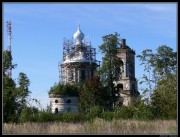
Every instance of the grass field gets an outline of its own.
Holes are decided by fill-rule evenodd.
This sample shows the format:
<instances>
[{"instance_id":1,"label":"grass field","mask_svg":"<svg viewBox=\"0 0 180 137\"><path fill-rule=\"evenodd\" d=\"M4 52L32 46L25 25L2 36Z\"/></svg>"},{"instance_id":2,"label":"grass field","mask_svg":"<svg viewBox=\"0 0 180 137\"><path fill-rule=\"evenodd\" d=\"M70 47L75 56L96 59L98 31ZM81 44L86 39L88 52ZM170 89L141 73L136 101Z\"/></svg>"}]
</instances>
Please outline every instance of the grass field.
<instances>
[{"instance_id":1,"label":"grass field","mask_svg":"<svg viewBox=\"0 0 180 137\"><path fill-rule=\"evenodd\" d=\"M118 120L106 121L102 119L96 119L92 122L76 123L60 123L56 122L50 123L34 123L14 124L8 124L4 123L3 128L3 134L159 134L166 134L168 135L177 134L177 125L176 120L156 120L152 121L132 120Z\"/></svg>"}]
</instances>

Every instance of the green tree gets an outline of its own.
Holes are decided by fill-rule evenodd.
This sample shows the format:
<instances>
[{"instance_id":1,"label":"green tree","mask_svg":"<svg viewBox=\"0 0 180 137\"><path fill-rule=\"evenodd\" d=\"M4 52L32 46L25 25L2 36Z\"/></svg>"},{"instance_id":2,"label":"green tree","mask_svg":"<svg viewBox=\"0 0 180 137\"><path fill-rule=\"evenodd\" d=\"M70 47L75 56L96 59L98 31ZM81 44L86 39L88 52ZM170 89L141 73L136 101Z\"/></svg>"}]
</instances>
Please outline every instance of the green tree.
<instances>
[{"instance_id":1,"label":"green tree","mask_svg":"<svg viewBox=\"0 0 180 137\"><path fill-rule=\"evenodd\" d=\"M113 81L117 79L118 75L121 71L120 72L120 67L122 64L121 58L117 57L118 49L120 48L119 35L120 34L116 33L114 34L110 34L102 37L103 41L103 44L99 46L101 53L105 54L104 55L104 57L102 59L102 65L98 72L97 73L100 77L103 84L107 89L107 91L109 95L109 102L110 110L112 110L113 106L118 99L117 98L118 91L116 90L114 86Z\"/></svg>"},{"instance_id":2,"label":"green tree","mask_svg":"<svg viewBox=\"0 0 180 137\"><path fill-rule=\"evenodd\" d=\"M175 119L177 115L176 116L177 112L177 75L175 74L169 74L171 73L167 74L167 78L164 78L158 81L157 91L152 95L152 100L151 102L153 114L158 118L164 118L171 119Z\"/></svg>"},{"instance_id":3,"label":"green tree","mask_svg":"<svg viewBox=\"0 0 180 137\"><path fill-rule=\"evenodd\" d=\"M16 64L12 64L12 59L11 52L6 50L7 51L3 51L3 121L6 122L12 121L16 119L15 116L16 118L16 111L15 111L17 107L16 99L17 95L15 91L16 87L16 83L15 82L12 78L7 75L7 71L11 69L14 69L16 66Z\"/></svg>"},{"instance_id":4,"label":"green tree","mask_svg":"<svg viewBox=\"0 0 180 137\"><path fill-rule=\"evenodd\" d=\"M153 70L154 74L156 71L158 79L159 80L163 77L167 77L169 73L174 74L176 73L177 67L177 52L173 52L173 49L165 45L160 46L157 50L157 53L153 54L152 58L150 64L151 62L151 66L155 69Z\"/></svg>"},{"instance_id":5,"label":"green tree","mask_svg":"<svg viewBox=\"0 0 180 137\"><path fill-rule=\"evenodd\" d=\"M97 106L98 107L106 109L105 106L106 108L106 104L108 97L108 95L105 89L102 85L99 79L100 78L94 77L91 78L87 80L86 80L84 84L80 90L80 100L79 107L81 112L86 113L88 112L93 108Z\"/></svg>"},{"instance_id":6,"label":"green tree","mask_svg":"<svg viewBox=\"0 0 180 137\"><path fill-rule=\"evenodd\" d=\"M28 88L29 84L29 80L25 73L19 73L19 76L18 81L19 87L16 87L16 84L14 80L10 77L7 74L8 71L13 69L18 65L16 64L12 64L12 56L10 51L3 51L3 121L6 122L18 122L19 113L18 115L18 113L20 109L21 111L23 106L27 106L27 98L30 92Z\"/></svg>"},{"instance_id":7,"label":"green tree","mask_svg":"<svg viewBox=\"0 0 180 137\"><path fill-rule=\"evenodd\" d=\"M30 81L25 73L21 72L20 71L18 81L19 87L16 88L16 93L17 91L18 96L16 100L18 102L20 110L21 108L22 110L22 108L27 106L27 98L31 92L30 91L29 89Z\"/></svg>"},{"instance_id":8,"label":"green tree","mask_svg":"<svg viewBox=\"0 0 180 137\"><path fill-rule=\"evenodd\" d=\"M153 115L159 118L175 118L176 116L177 96L177 52L174 52L173 49L165 45L163 45L159 47L158 48L156 53L152 53L152 51L150 50L144 50L142 55L138 55L138 56L142 62L146 61L145 66L150 66L152 75L152 79L147 79L147 76L145 82L151 82L154 84L154 88L150 88L155 92L152 95L151 100L151 104ZM148 59L149 60L144 60L144 59Z\"/></svg>"},{"instance_id":9,"label":"green tree","mask_svg":"<svg viewBox=\"0 0 180 137\"><path fill-rule=\"evenodd\" d=\"M3 76L6 77L7 76L6 73L9 69L10 70L14 69L17 65L18 64L12 64L12 60L13 60L11 53L12 52L5 50L7 51L3 51Z\"/></svg>"},{"instance_id":10,"label":"green tree","mask_svg":"<svg viewBox=\"0 0 180 137\"><path fill-rule=\"evenodd\" d=\"M144 71L149 74L143 74L142 80L138 83L140 84L144 83L149 86L147 87L149 88L144 89L143 94L145 94L149 92L149 99L146 99L148 102L149 103L153 88L153 83L155 82L153 78L152 76L151 78L152 70L153 68L151 62L152 64L152 60L153 54L151 49L145 49L147 50L143 50L141 54L142 55L138 55L136 56L140 59L141 63L140 65L144 65Z\"/></svg>"},{"instance_id":11,"label":"green tree","mask_svg":"<svg viewBox=\"0 0 180 137\"><path fill-rule=\"evenodd\" d=\"M63 84L59 82L57 85L57 83L53 84L55 85L51 87L48 93L49 95L54 94L54 95L69 96L79 96L79 92L78 91L79 85L77 84L78 85L71 84L65 83L67 84Z\"/></svg>"},{"instance_id":12,"label":"green tree","mask_svg":"<svg viewBox=\"0 0 180 137\"><path fill-rule=\"evenodd\" d=\"M14 121L16 118L16 110L18 106L17 102L16 101L17 94L15 93L15 89L16 85L14 81L15 80L13 80L10 78L6 76L4 76L3 79L3 121L5 122Z\"/></svg>"}]
</instances>

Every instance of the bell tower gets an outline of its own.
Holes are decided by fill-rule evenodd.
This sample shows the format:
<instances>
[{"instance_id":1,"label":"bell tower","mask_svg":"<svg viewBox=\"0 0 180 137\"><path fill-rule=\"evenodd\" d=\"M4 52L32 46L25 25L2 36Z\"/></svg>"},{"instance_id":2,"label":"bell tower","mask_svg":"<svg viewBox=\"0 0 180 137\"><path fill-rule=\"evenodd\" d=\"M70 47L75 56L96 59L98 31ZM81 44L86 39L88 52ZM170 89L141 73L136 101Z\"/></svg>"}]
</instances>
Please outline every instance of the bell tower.
<instances>
[{"instance_id":1,"label":"bell tower","mask_svg":"<svg viewBox=\"0 0 180 137\"><path fill-rule=\"evenodd\" d=\"M123 98L123 105L126 106L130 105L131 97L135 97L136 96L138 92L137 91L137 82L135 76L135 51L130 48L130 47L126 45L126 39L122 39L121 42L121 44L117 55L122 61L123 62L120 71L121 69L121 74L119 78L114 82L115 86L119 92L119 95L122 100Z\"/></svg>"}]
</instances>

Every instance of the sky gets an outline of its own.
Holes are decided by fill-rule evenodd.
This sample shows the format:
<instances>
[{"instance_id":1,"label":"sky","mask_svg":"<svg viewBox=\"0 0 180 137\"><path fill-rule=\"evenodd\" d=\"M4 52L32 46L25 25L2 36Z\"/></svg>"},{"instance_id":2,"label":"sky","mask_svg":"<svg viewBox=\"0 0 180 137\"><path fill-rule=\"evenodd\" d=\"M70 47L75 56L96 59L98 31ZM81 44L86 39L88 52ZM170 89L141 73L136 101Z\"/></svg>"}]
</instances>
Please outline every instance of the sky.
<instances>
[{"instance_id":1,"label":"sky","mask_svg":"<svg viewBox=\"0 0 180 137\"><path fill-rule=\"evenodd\" d=\"M8 44L6 21L12 20L12 49L13 63L17 64L16 68L12 70L12 77L16 82L20 71L26 74L30 80L29 90L31 91L30 98L35 98L39 100L41 104L40 108L46 108L50 103L48 92L54 84L59 82L59 77L58 62L62 62L63 48L63 38L71 39L77 30L78 25L80 25L80 29L85 35L85 39L90 42L97 52L96 59L102 62L102 55L99 51L99 47L102 43L102 36L103 36L117 32L120 34L120 37L126 39L127 45L135 51L136 55L141 54L142 51L146 49L152 49L154 53L158 47L162 45L166 45L170 47L175 51L177 51L177 3L162 3L146 3L148 2L140 3L124 3L120 2L114 3L39 3L29 3L25 2L23 3L3 2L3 18L2 22L3 28L3 50L7 49ZM139 58L135 58L135 76L139 81L144 73L144 68L140 64ZM141 86L137 85L140 89Z\"/></svg>"}]
</instances>

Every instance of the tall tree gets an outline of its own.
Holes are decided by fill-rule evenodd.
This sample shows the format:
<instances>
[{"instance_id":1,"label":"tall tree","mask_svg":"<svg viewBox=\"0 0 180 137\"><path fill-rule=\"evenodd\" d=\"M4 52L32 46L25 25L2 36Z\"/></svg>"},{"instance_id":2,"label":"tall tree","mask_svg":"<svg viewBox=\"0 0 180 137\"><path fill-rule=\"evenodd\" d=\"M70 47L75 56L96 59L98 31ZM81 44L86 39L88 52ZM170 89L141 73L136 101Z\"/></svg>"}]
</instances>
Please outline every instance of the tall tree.
<instances>
[{"instance_id":1,"label":"tall tree","mask_svg":"<svg viewBox=\"0 0 180 137\"><path fill-rule=\"evenodd\" d=\"M175 74L169 74L171 73L167 74L167 80L166 78L162 78L162 79L158 81L157 90L152 96L151 103L152 107L152 111L154 115L158 118L162 118L175 119L177 115L177 75Z\"/></svg>"},{"instance_id":2,"label":"tall tree","mask_svg":"<svg viewBox=\"0 0 180 137\"><path fill-rule=\"evenodd\" d=\"M25 73L21 72L20 71L18 81L19 87L16 88L16 93L17 91L18 97L16 99L17 103L18 101L19 107L21 109L27 106L27 98L31 92L30 91L29 89L30 81Z\"/></svg>"},{"instance_id":3,"label":"tall tree","mask_svg":"<svg viewBox=\"0 0 180 137\"><path fill-rule=\"evenodd\" d=\"M146 75L143 76L146 78L146 82L150 81L154 84L154 88L151 88L155 91L152 95L151 102L152 110L155 116L163 118L175 118L176 116L177 98L177 52L174 52L173 49L165 45L159 46L156 51L158 52L154 53L153 54L151 50L143 50L142 55L138 55L143 64L144 59L149 59L144 63L146 66L150 66L152 75L152 79L147 79ZM144 82L143 80L141 83ZM148 52L149 54L146 53Z\"/></svg>"},{"instance_id":4,"label":"tall tree","mask_svg":"<svg viewBox=\"0 0 180 137\"><path fill-rule=\"evenodd\" d=\"M103 52L104 56L102 59L102 65L98 72L98 74L101 78L101 82L102 81L104 86L107 88L107 92L108 92L110 97L109 100L110 109L112 109L112 108L114 104L117 100L117 98L116 94L118 94L118 92L115 88L113 82L113 81L117 79L117 73L120 73L120 67L122 64L121 58L117 57L118 50L120 46L120 42L119 34L117 33L114 34L110 34L102 37L103 40L103 44L99 46L99 47L102 54Z\"/></svg>"},{"instance_id":5,"label":"tall tree","mask_svg":"<svg viewBox=\"0 0 180 137\"><path fill-rule=\"evenodd\" d=\"M138 58L140 59L141 63L140 65L144 65L144 71L148 74L143 74L142 81L141 79L140 84L144 83L149 86L147 87L149 88L144 89L143 95L144 94L145 94L149 92L149 100L147 101L150 101L150 98L152 93L153 87L152 87L154 82L155 82L153 78L152 76L151 78L152 72L152 70L153 68L151 64L152 60L153 54L151 49L145 49L147 50L143 50L141 55L137 55Z\"/></svg>"},{"instance_id":6,"label":"tall tree","mask_svg":"<svg viewBox=\"0 0 180 137\"><path fill-rule=\"evenodd\" d=\"M151 62L152 67L154 67L154 72L157 72L157 76L159 77L158 79L162 78L163 77L167 77L169 73L176 73L177 63L177 52L173 52L173 49L165 45L160 46L157 50L157 53L155 54L153 54L152 58L150 64Z\"/></svg>"},{"instance_id":7,"label":"tall tree","mask_svg":"<svg viewBox=\"0 0 180 137\"><path fill-rule=\"evenodd\" d=\"M5 50L7 51L3 51L3 76L6 77L7 76L6 73L10 68L11 70L15 68L17 65L18 64L12 64L12 60L13 60L11 53L12 52Z\"/></svg>"},{"instance_id":8,"label":"tall tree","mask_svg":"<svg viewBox=\"0 0 180 137\"><path fill-rule=\"evenodd\" d=\"M3 121L6 122L17 122L18 117L17 112L18 109L24 107L27 105L27 97L30 93L29 88L28 88L30 83L28 77L23 72L19 73L19 76L18 81L19 87L16 87L16 84L14 80L5 73L9 70L15 69L14 68L18 65L16 64L12 64L12 56L10 51L3 51Z\"/></svg>"},{"instance_id":9,"label":"tall tree","mask_svg":"<svg viewBox=\"0 0 180 137\"><path fill-rule=\"evenodd\" d=\"M15 100L16 100L17 94L15 92L16 84L14 80L12 78L8 77L9 76L5 73L10 69L14 69L16 65L17 64L12 64L12 59L11 52L6 50L7 51L3 51L3 120L4 122L8 122L14 120L15 118L15 111L17 107L17 104Z\"/></svg>"},{"instance_id":10,"label":"tall tree","mask_svg":"<svg viewBox=\"0 0 180 137\"><path fill-rule=\"evenodd\" d=\"M17 105L16 100L17 94L15 92L16 85L13 79L10 78L6 76L4 76L3 79L3 121L6 122L13 121L15 118L16 111L15 110L17 109L18 103Z\"/></svg>"}]
</instances>

